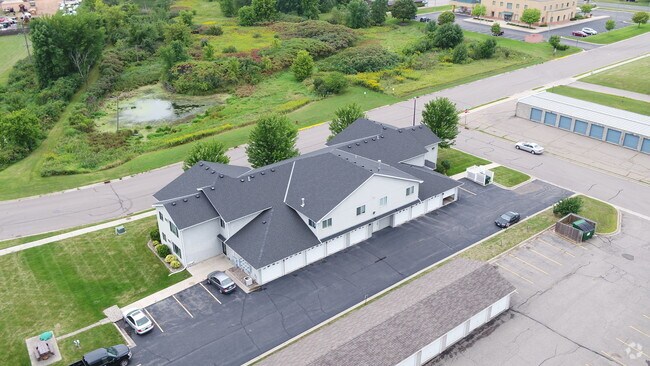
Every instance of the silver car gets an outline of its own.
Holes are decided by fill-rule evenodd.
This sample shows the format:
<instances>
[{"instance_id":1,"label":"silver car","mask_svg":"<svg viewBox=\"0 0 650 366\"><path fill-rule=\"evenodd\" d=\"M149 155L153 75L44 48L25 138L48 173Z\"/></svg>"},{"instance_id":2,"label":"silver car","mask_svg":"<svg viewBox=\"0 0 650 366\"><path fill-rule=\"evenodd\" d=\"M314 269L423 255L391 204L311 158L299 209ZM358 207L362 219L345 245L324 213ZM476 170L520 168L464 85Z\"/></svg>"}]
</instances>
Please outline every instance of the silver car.
<instances>
[{"instance_id":1,"label":"silver car","mask_svg":"<svg viewBox=\"0 0 650 366\"><path fill-rule=\"evenodd\" d=\"M529 142L517 142L515 146L516 149L526 151L536 155L541 154L544 152L544 148L541 146L535 143Z\"/></svg>"},{"instance_id":2,"label":"silver car","mask_svg":"<svg viewBox=\"0 0 650 366\"><path fill-rule=\"evenodd\" d=\"M236 289L236 285L233 281L228 275L221 271L214 271L208 275L207 280L208 283L214 285L218 289L221 294L226 294L230 293Z\"/></svg>"},{"instance_id":3,"label":"silver car","mask_svg":"<svg viewBox=\"0 0 650 366\"><path fill-rule=\"evenodd\" d=\"M598 32L592 28L584 27L586 28L582 28L581 31L589 35L594 35L598 34Z\"/></svg>"},{"instance_id":4,"label":"silver car","mask_svg":"<svg viewBox=\"0 0 650 366\"><path fill-rule=\"evenodd\" d=\"M129 309L124 312L124 320L130 327L134 329L137 334L141 335L146 333L152 330L154 326L153 322L149 319L141 309Z\"/></svg>"}]
</instances>

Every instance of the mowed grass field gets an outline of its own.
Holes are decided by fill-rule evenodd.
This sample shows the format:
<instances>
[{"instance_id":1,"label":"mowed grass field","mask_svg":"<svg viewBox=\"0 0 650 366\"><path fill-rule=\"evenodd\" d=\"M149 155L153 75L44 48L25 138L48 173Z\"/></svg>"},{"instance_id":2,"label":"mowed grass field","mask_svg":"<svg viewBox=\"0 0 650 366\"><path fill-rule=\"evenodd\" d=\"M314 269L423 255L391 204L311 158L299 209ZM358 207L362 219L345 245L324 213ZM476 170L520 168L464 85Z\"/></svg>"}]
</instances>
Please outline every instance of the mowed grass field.
<instances>
[{"instance_id":1,"label":"mowed grass field","mask_svg":"<svg viewBox=\"0 0 650 366\"><path fill-rule=\"evenodd\" d=\"M443 161L448 160L451 164L451 168L447 171L447 175L450 176L464 172L469 167L476 165L483 165L490 164L490 161L472 155L452 148L440 148L438 152L438 166Z\"/></svg>"},{"instance_id":2,"label":"mowed grass field","mask_svg":"<svg viewBox=\"0 0 650 366\"><path fill-rule=\"evenodd\" d=\"M94 323L104 318L102 311L113 305L123 306L189 277L186 271L169 277L169 272L146 246L150 229L156 225L156 218L152 217L125 224L127 232L118 237L112 228L91 233L0 257L0 277L3 283L0 289L0 343L3 347L1 359L3 365L30 365L24 339L52 329L56 335L63 335Z\"/></svg>"},{"instance_id":3,"label":"mowed grass field","mask_svg":"<svg viewBox=\"0 0 650 366\"><path fill-rule=\"evenodd\" d=\"M645 58L635 61L580 79L580 81L601 85L614 88L626 90L643 94L650 95L650 56Z\"/></svg>"},{"instance_id":4,"label":"mowed grass field","mask_svg":"<svg viewBox=\"0 0 650 366\"><path fill-rule=\"evenodd\" d=\"M16 34L18 35L0 36L0 85L6 83L13 66L17 61L27 57L27 50L25 46L24 35Z\"/></svg>"},{"instance_id":5,"label":"mowed grass field","mask_svg":"<svg viewBox=\"0 0 650 366\"><path fill-rule=\"evenodd\" d=\"M647 24L640 27L637 25L632 25L622 28L612 30L612 31L600 33L596 35L590 36L586 38L578 38L587 42L599 44L609 44L613 43L636 36L649 32L650 32L650 25ZM568 36L566 37L569 38L575 39L578 37Z\"/></svg>"},{"instance_id":6,"label":"mowed grass field","mask_svg":"<svg viewBox=\"0 0 650 366\"><path fill-rule=\"evenodd\" d=\"M526 181L530 179L530 176L526 174L520 172L503 166L501 166L491 169L495 173L494 178L495 182L502 185L506 187L513 187Z\"/></svg>"},{"instance_id":7,"label":"mowed grass field","mask_svg":"<svg viewBox=\"0 0 650 366\"><path fill-rule=\"evenodd\" d=\"M599 104L636 113L646 115L650 115L650 103L615 95L602 93L566 86L558 86L549 89L546 91L558 94Z\"/></svg>"}]
</instances>

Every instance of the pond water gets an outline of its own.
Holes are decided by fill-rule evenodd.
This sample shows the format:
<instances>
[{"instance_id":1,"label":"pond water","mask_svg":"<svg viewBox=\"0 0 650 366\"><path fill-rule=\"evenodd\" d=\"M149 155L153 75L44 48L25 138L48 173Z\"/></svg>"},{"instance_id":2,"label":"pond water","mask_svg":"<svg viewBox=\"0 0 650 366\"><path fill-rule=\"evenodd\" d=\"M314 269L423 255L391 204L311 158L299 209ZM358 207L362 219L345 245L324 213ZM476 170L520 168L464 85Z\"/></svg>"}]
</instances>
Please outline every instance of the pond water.
<instances>
[{"instance_id":1,"label":"pond water","mask_svg":"<svg viewBox=\"0 0 650 366\"><path fill-rule=\"evenodd\" d=\"M120 104L120 109L119 114L120 124L127 125L131 125L172 122L203 111L207 108L207 105L175 102L169 100L154 98L145 98Z\"/></svg>"}]
</instances>

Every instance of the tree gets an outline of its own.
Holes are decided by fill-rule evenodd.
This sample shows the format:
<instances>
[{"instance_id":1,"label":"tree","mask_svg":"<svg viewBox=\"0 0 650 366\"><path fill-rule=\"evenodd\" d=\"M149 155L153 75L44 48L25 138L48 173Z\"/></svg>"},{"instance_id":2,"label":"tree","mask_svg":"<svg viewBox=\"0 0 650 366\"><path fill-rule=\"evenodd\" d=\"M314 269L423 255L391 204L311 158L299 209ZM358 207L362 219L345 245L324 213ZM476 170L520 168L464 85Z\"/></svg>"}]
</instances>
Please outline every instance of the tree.
<instances>
[{"instance_id":1,"label":"tree","mask_svg":"<svg viewBox=\"0 0 650 366\"><path fill-rule=\"evenodd\" d=\"M434 33L437 29L438 27L436 22L427 22L424 28L424 32L428 35L430 35Z\"/></svg>"},{"instance_id":2,"label":"tree","mask_svg":"<svg viewBox=\"0 0 650 366\"><path fill-rule=\"evenodd\" d=\"M314 66L314 62L312 56L308 52L304 50L300 50L297 54L291 67L291 69L294 74L294 76L298 81L302 81L311 76Z\"/></svg>"},{"instance_id":3,"label":"tree","mask_svg":"<svg viewBox=\"0 0 650 366\"><path fill-rule=\"evenodd\" d=\"M388 0L374 0L371 5L371 12L370 17L372 25L381 25L385 23L386 18L386 14L388 10Z\"/></svg>"},{"instance_id":4,"label":"tree","mask_svg":"<svg viewBox=\"0 0 650 366\"><path fill-rule=\"evenodd\" d=\"M180 41L184 46L189 46L191 42L191 32L190 27L183 23L173 23L168 25L165 29L165 39L166 43L170 43L174 41Z\"/></svg>"},{"instance_id":5,"label":"tree","mask_svg":"<svg viewBox=\"0 0 650 366\"><path fill-rule=\"evenodd\" d=\"M342 131L355 121L360 118L365 118L366 116L360 106L354 103L341 107L335 111L335 117L330 123L329 128L331 133L330 138L336 135Z\"/></svg>"},{"instance_id":6,"label":"tree","mask_svg":"<svg viewBox=\"0 0 650 366\"><path fill-rule=\"evenodd\" d=\"M474 6L472 10L472 15L475 17L480 18L486 15L487 11L486 6L481 4L478 4ZM494 23L497 24L499 23Z\"/></svg>"},{"instance_id":7,"label":"tree","mask_svg":"<svg viewBox=\"0 0 650 366\"><path fill-rule=\"evenodd\" d=\"M193 26L193 19L194 13L193 15L192 11L187 10L184 10L180 11L179 16L181 20L181 22L189 27Z\"/></svg>"},{"instance_id":8,"label":"tree","mask_svg":"<svg viewBox=\"0 0 650 366\"><path fill-rule=\"evenodd\" d=\"M609 31L613 30L616 26L616 22L613 20L611 19L606 21L605 26L606 30Z\"/></svg>"},{"instance_id":9,"label":"tree","mask_svg":"<svg viewBox=\"0 0 650 366\"><path fill-rule=\"evenodd\" d=\"M347 6L348 16L346 23L347 26L354 29L363 28L367 28L370 24L370 9L367 3L363 0L351 0Z\"/></svg>"},{"instance_id":10,"label":"tree","mask_svg":"<svg viewBox=\"0 0 650 366\"><path fill-rule=\"evenodd\" d=\"M464 35L462 30L458 24L448 23L439 27L437 31L433 34L433 41L436 47L446 49L453 48L464 41Z\"/></svg>"},{"instance_id":11,"label":"tree","mask_svg":"<svg viewBox=\"0 0 650 366\"><path fill-rule=\"evenodd\" d=\"M219 0L219 2L223 15L227 17L233 17L238 14L237 13L237 9L235 0Z\"/></svg>"},{"instance_id":12,"label":"tree","mask_svg":"<svg viewBox=\"0 0 650 366\"><path fill-rule=\"evenodd\" d=\"M452 56L452 62L455 64L462 64L466 62L469 58L469 56L467 48L465 44L464 43L460 43L454 48Z\"/></svg>"},{"instance_id":13,"label":"tree","mask_svg":"<svg viewBox=\"0 0 650 366\"><path fill-rule=\"evenodd\" d=\"M582 13L588 16L591 12L594 7L593 5L589 4L584 4L579 7Z\"/></svg>"},{"instance_id":14,"label":"tree","mask_svg":"<svg viewBox=\"0 0 650 366\"><path fill-rule=\"evenodd\" d=\"M200 161L204 161L224 164L228 164L230 161L229 157L225 154L228 149L221 142L215 141L211 141L207 142L197 142L191 149L183 163L183 170L187 170Z\"/></svg>"},{"instance_id":15,"label":"tree","mask_svg":"<svg viewBox=\"0 0 650 366\"><path fill-rule=\"evenodd\" d=\"M491 27L491 31L492 35L497 36L498 36L501 31L501 28L500 23L496 22L494 22Z\"/></svg>"},{"instance_id":16,"label":"tree","mask_svg":"<svg viewBox=\"0 0 650 366\"><path fill-rule=\"evenodd\" d=\"M273 115L261 118L251 132L249 138L249 143L246 149L248 160L254 168L260 167L294 157L300 155L295 146L297 138L297 129L286 117L282 116Z\"/></svg>"},{"instance_id":17,"label":"tree","mask_svg":"<svg viewBox=\"0 0 650 366\"><path fill-rule=\"evenodd\" d=\"M577 197L572 197L561 200L553 206L553 213L560 216L565 216L571 213L575 214L579 213L583 206L583 202L581 198L576 196Z\"/></svg>"},{"instance_id":18,"label":"tree","mask_svg":"<svg viewBox=\"0 0 650 366\"><path fill-rule=\"evenodd\" d=\"M253 6L243 6L238 10L239 25L246 26L252 26L256 23L256 18L255 13L252 7Z\"/></svg>"},{"instance_id":19,"label":"tree","mask_svg":"<svg viewBox=\"0 0 650 366\"><path fill-rule=\"evenodd\" d=\"M188 60L189 58L186 48L181 41L175 40L177 41L173 41L168 45L161 47L158 52L163 62L164 70L167 71L173 66L177 63Z\"/></svg>"},{"instance_id":20,"label":"tree","mask_svg":"<svg viewBox=\"0 0 650 366\"><path fill-rule=\"evenodd\" d=\"M473 55L472 55L474 59L478 60L479 59L487 59L492 58L496 51L496 42L493 38L489 38L477 43L472 44Z\"/></svg>"},{"instance_id":21,"label":"tree","mask_svg":"<svg viewBox=\"0 0 650 366\"><path fill-rule=\"evenodd\" d=\"M446 148L454 144L454 140L459 133L458 126L459 119L455 104L448 99L443 97L444 98L438 98L425 104L425 107L422 113L422 122L426 125L442 140L439 147Z\"/></svg>"},{"instance_id":22,"label":"tree","mask_svg":"<svg viewBox=\"0 0 650 366\"><path fill-rule=\"evenodd\" d=\"M35 114L31 111L26 109L20 109L0 116L0 130L2 134L0 138L0 147L4 148L12 146L18 147L27 151L33 151L37 146L42 133L39 120Z\"/></svg>"},{"instance_id":23,"label":"tree","mask_svg":"<svg viewBox=\"0 0 650 366\"><path fill-rule=\"evenodd\" d=\"M529 8L524 10L521 17L521 21L528 24L530 28L532 28L532 24L538 22L540 22L539 21L541 17L541 11L538 9L533 8Z\"/></svg>"},{"instance_id":24,"label":"tree","mask_svg":"<svg viewBox=\"0 0 650 366\"><path fill-rule=\"evenodd\" d=\"M314 90L319 96L325 97L331 94L339 94L345 91L348 85L348 81L343 73L337 72L333 72L328 74L323 77L315 77L313 82Z\"/></svg>"},{"instance_id":25,"label":"tree","mask_svg":"<svg viewBox=\"0 0 650 366\"><path fill-rule=\"evenodd\" d=\"M343 6L339 5L334 8L333 8L331 12L331 16L329 22L333 24L345 24L347 20L348 16L347 8Z\"/></svg>"},{"instance_id":26,"label":"tree","mask_svg":"<svg viewBox=\"0 0 650 366\"><path fill-rule=\"evenodd\" d=\"M266 22L275 19L277 12L276 5L276 0L252 0L252 6L256 21L259 22Z\"/></svg>"},{"instance_id":27,"label":"tree","mask_svg":"<svg viewBox=\"0 0 650 366\"><path fill-rule=\"evenodd\" d=\"M203 48L203 56L204 60L209 60L207 61L213 60L215 55L215 51L214 46L213 46L209 43L207 43Z\"/></svg>"},{"instance_id":28,"label":"tree","mask_svg":"<svg viewBox=\"0 0 650 366\"><path fill-rule=\"evenodd\" d=\"M642 12L637 12L633 15L631 19L634 23L638 24L639 29L640 28L642 24L646 24L648 22L649 18L649 14L646 12L640 11Z\"/></svg>"},{"instance_id":29,"label":"tree","mask_svg":"<svg viewBox=\"0 0 650 366\"><path fill-rule=\"evenodd\" d=\"M453 12L449 11L445 11L439 15L437 21L438 25L442 25L455 22L455 16Z\"/></svg>"},{"instance_id":30,"label":"tree","mask_svg":"<svg viewBox=\"0 0 650 366\"><path fill-rule=\"evenodd\" d=\"M320 10L319 7L319 0L301 0L301 6L299 14L309 19L315 20L319 19Z\"/></svg>"},{"instance_id":31,"label":"tree","mask_svg":"<svg viewBox=\"0 0 650 366\"><path fill-rule=\"evenodd\" d=\"M417 12L417 7L413 1L414 0L396 0L391 9L391 13L393 17L398 19L404 22L408 21L416 16Z\"/></svg>"}]
</instances>

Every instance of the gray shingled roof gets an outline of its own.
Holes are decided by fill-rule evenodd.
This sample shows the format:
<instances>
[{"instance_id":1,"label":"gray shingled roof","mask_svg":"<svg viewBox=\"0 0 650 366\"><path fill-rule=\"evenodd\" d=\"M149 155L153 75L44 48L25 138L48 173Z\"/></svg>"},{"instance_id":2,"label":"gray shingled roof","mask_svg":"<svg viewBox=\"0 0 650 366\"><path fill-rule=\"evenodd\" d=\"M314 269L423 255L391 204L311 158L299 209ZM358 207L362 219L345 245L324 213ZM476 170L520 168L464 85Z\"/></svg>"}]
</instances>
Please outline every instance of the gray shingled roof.
<instances>
[{"instance_id":1,"label":"gray shingled roof","mask_svg":"<svg viewBox=\"0 0 650 366\"><path fill-rule=\"evenodd\" d=\"M203 193L195 190L195 194L190 196L167 202L164 206L172 220L179 230L201 223L219 216L212 205Z\"/></svg>"},{"instance_id":2,"label":"gray shingled roof","mask_svg":"<svg viewBox=\"0 0 650 366\"><path fill-rule=\"evenodd\" d=\"M331 146L361 139L365 139L391 134L395 132L400 133L399 131L412 140L411 142L416 143L421 147L427 146L441 141L430 129L422 125L405 128L397 128L393 126L383 124L363 118L361 118L352 123L352 124L328 141L326 145ZM417 155L412 155L412 157Z\"/></svg>"},{"instance_id":3,"label":"gray shingled roof","mask_svg":"<svg viewBox=\"0 0 650 366\"><path fill-rule=\"evenodd\" d=\"M425 200L455 187L461 186L463 183L453 179L427 168L405 164L401 164L400 169L416 177L422 181L418 189L418 198L421 200Z\"/></svg>"},{"instance_id":4,"label":"gray shingled roof","mask_svg":"<svg viewBox=\"0 0 650 366\"><path fill-rule=\"evenodd\" d=\"M303 365L370 366L395 365L411 355L498 300L513 292L515 288L489 264L465 259L456 259L375 301L312 333L261 361L260 365L280 365L284 366Z\"/></svg>"}]
</instances>

